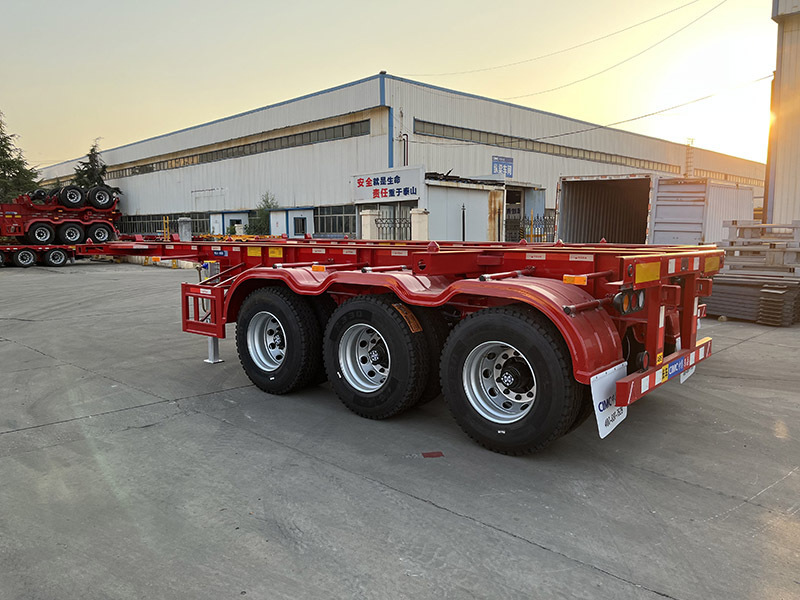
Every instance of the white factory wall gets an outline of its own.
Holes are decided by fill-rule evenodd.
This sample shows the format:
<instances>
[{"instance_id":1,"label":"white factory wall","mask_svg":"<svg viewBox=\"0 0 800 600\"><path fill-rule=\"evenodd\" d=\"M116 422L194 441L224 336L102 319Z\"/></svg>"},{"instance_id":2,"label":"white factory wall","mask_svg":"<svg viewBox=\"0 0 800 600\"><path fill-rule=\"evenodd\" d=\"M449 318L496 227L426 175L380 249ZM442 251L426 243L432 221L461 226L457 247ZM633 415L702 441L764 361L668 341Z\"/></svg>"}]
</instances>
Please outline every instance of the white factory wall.
<instances>
[{"instance_id":1,"label":"white factory wall","mask_svg":"<svg viewBox=\"0 0 800 600\"><path fill-rule=\"evenodd\" d=\"M325 142L237 158L122 178L117 180L107 180L109 184L121 188L124 192L122 209L125 214L139 215L186 212L224 211L256 209L266 191L272 192L280 206L337 205L350 203L350 174L385 168L387 136L379 134Z\"/></svg>"},{"instance_id":2,"label":"white factory wall","mask_svg":"<svg viewBox=\"0 0 800 600\"><path fill-rule=\"evenodd\" d=\"M111 166L227 142L235 139L371 109L371 135L280 150L127 177L108 181L124 191L123 213L137 215L208 211L213 212L254 209L265 191L273 193L282 207L337 205L351 202L350 178L353 174L386 169L403 165L402 133L409 136L409 164L423 164L427 171L449 172L464 177L490 177L493 155L514 158L514 177L503 181L509 185L545 188L546 207L555 207L557 182L564 175L622 175L646 170L618 164L603 163L414 134L414 119L533 139L592 126L586 122L386 76L378 75L336 88L103 152L103 160ZM685 172L686 146L631 133L603 128L548 140L556 144L671 164ZM764 165L695 148L693 167L757 178L764 177ZM71 175L76 160L42 169L43 178ZM676 177L676 172L661 171L655 174ZM390 159L389 135L393 140ZM378 108L383 101L388 108Z\"/></svg>"},{"instance_id":3,"label":"white factory wall","mask_svg":"<svg viewBox=\"0 0 800 600\"><path fill-rule=\"evenodd\" d=\"M387 80L386 95L394 110L394 137L404 133L409 135L409 163L424 163L428 171L452 172L467 177L490 176L493 155L512 157L514 161L514 177L505 181L511 185L539 184L546 188L547 207L555 207L556 182L563 175L600 175L624 174L644 171L627 166L554 156L546 154L414 134L414 119L531 139L593 127L589 123L505 103L392 78ZM544 140L554 144L575 147L675 165L684 173L686 165L686 146L646 136L601 127L588 132ZM763 164L695 148L693 167L763 179L765 168ZM403 144L396 141L394 154L396 166L402 164ZM657 175L678 176L675 172L655 171Z\"/></svg>"}]
</instances>

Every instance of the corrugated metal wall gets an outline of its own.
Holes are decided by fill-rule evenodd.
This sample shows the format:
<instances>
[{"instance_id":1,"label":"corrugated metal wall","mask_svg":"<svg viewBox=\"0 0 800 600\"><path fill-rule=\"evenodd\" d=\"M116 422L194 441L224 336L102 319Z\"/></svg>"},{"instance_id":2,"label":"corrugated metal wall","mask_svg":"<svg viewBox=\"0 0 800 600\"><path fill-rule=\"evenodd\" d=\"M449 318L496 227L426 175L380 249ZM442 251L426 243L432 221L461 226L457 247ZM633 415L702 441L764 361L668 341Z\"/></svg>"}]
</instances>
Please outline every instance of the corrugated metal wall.
<instances>
[{"instance_id":1,"label":"corrugated metal wall","mask_svg":"<svg viewBox=\"0 0 800 600\"><path fill-rule=\"evenodd\" d=\"M783 18L779 21L777 72L774 90L775 96L776 120L772 131L774 147L772 159L774 177L770 183L772 190L771 222L776 223L789 223L800 218L800 128L800 15L794 14Z\"/></svg>"},{"instance_id":2,"label":"corrugated metal wall","mask_svg":"<svg viewBox=\"0 0 800 600\"><path fill-rule=\"evenodd\" d=\"M153 214L183 212L254 209L264 191L271 191L284 206L331 205L351 203L350 176L387 167L392 155L394 167L403 165L403 133L409 137L409 164L468 177L483 177L491 175L493 154L514 159L514 176L505 183L526 187L544 187L547 208L555 207L557 182L563 175L627 175L633 171L630 167L494 146L460 142L414 134L414 118L531 139L585 128L588 124L577 120L411 82L389 76L375 76L365 80L207 124L102 152L108 165L118 165L265 132L370 110L371 120L370 135L320 143L111 180L125 192L123 210L132 214ZM555 143L683 166L687 150L682 145L615 130L601 129L555 139ZM697 150L694 166L724 171L755 173L764 165ZM41 170L45 178L72 174L74 161Z\"/></svg>"},{"instance_id":3,"label":"corrugated metal wall","mask_svg":"<svg viewBox=\"0 0 800 600\"><path fill-rule=\"evenodd\" d=\"M559 203L559 218L558 237L567 243L597 243L603 238L610 243L645 243L646 239L648 208L650 196L650 178L639 178L637 179L573 181L562 181Z\"/></svg>"},{"instance_id":4,"label":"corrugated metal wall","mask_svg":"<svg viewBox=\"0 0 800 600\"><path fill-rule=\"evenodd\" d=\"M394 106L394 134L409 134L409 164L425 164L427 171L451 172L467 177L485 177L491 175L492 155L499 155L514 158L514 178L506 181L524 185L539 185L545 188L547 208L555 207L556 183L563 175L624 175L637 171L631 167L562 157L501 147L476 144L414 134L414 119L533 139L592 127L588 123L553 114L400 80L387 80L387 98ZM645 159L679 166L682 174L686 164L686 146L654 138L601 127L589 132L550 139L553 143ZM735 173L763 180L766 165L701 149L694 149L694 167ZM402 147L398 141L394 155L402 157ZM663 176L675 177L676 173L659 172Z\"/></svg>"},{"instance_id":5,"label":"corrugated metal wall","mask_svg":"<svg viewBox=\"0 0 800 600\"><path fill-rule=\"evenodd\" d=\"M269 190L282 207L313 206L345 204L351 201L350 178L348 174L383 169L387 140L384 134L321 143L295 148L129 177L107 182L120 188L124 191L122 209L127 214L143 214L256 209L263 194Z\"/></svg>"}]
</instances>

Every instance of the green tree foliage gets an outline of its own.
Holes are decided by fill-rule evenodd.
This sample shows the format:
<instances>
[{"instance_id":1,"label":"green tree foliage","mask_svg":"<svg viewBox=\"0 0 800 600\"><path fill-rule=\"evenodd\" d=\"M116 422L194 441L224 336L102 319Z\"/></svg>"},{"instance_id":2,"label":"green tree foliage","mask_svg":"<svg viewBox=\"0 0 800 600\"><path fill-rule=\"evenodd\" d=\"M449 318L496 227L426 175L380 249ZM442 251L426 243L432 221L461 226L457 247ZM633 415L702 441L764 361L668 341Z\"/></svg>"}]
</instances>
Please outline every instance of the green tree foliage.
<instances>
[{"instance_id":1,"label":"green tree foliage","mask_svg":"<svg viewBox=\"0 0 800 600\"><path fill-rule=\"evenodd\" d=\"M104 178L107 171L107 167L100 156L98 140L96 139L92 145L85 161L80 161L74 170L73 183L86 189L99 185L104 185Z\"/></svg>"},{"instance_id":2,"label":"green tree foliage","mask_svg":"<svg viewBox=\"0 0 800 600\"><path fill-rule=\"evenodd\" d=\"M256 217L250 220L245 229L246 234L251 235L267 235L271 232L270 225L270 212L278 207L278 202L273 194L268 191L262 195L260 203L256 210Z\"/></svg>"},{"instance_id":3,"label":"green tree foliage","mask_svg":"<svg viewBox=\"0 0 800 600\"><path fill-rule=\"evenodd\" d=\"M9 202L21 194L31 191L37 187L38 174L35 169L29 168L21 150L15 146L14 140L17 136L7 132L2 112L0 112L0 202Z\"/></svg>"}]
</instances>

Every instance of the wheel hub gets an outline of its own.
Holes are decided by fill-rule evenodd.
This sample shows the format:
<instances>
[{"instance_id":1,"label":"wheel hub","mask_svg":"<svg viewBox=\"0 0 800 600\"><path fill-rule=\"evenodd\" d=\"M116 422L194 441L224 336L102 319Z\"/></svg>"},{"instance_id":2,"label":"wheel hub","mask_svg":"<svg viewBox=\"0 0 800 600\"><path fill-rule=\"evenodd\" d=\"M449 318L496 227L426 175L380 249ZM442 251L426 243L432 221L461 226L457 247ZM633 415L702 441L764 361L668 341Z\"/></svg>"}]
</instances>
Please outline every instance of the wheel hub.
<instances>
[{"instance_id":1,"label":"wheel hub","mask_svg":"<svg viewBox=\"0 0 800 600\"><path fill-rule=\"evenodd\" d=\"M350 326L342 336L339 343L339 364L342 376L348 384L361 393L372 393L378 391L385 383L389 376L391 368L391 356L385 340L379 332L370 325L362 323Z\"/></svg>"},{"instance_id":2,"label":"wheel hub","mask_svg":"<svg viewBox=\"0 0 800 600\"><path fill-rule=\"evenodd\" d=\"M282 325L275 315L266 311L255 314L248 325L247 334L247 341L249 354L258 368L267 372L275 371L283 364L286 353L286 339Z\"/></svg>"},{"instance_id":3,"label":"wheel hub","mask_svg":"<svg viewBox=\"0 0 800 600\"><path fill-rule=\"evenodd\" d=\"M487 341L476 346L469 354L464 363L462 379L467 398L478 413L489 421L499 424L508 424L519 420L529 413L535 401L536 393L536 378L528 359L515 347L505 342L497 341Z\"/></svg>"}]
</instances>

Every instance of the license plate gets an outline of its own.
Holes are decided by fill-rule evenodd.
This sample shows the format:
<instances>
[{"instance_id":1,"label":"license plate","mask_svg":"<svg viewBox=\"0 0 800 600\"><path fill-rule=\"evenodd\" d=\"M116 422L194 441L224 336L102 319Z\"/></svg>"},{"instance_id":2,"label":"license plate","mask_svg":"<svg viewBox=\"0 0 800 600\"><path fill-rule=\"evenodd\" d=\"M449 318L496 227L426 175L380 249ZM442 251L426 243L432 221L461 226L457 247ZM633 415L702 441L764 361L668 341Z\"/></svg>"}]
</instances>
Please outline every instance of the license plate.
<instances>
[{"instance_id":1,"label":"license plate","mask_svg":"<svg viewBox=\"0 0 800 600\"><path fill-rule=\"evenodd\" d=\"M681 373L680 376L680 383L682 384L692 375L693 375L696 369L696 366L692 366L687 370Z\"/></svg>"},{"instance_id":2,"label":"license plate","mask_svg":"<svg viewBox=\"0 0 800 600\"><path fill-rule=\"evenodd\" d=\"M616 407L616 382L627 375L627 363L623 362L616 366L592 377L591 382L592 399L600 438L604 438L627 417L627 406Z\"/></svg>"}]
</instances>

